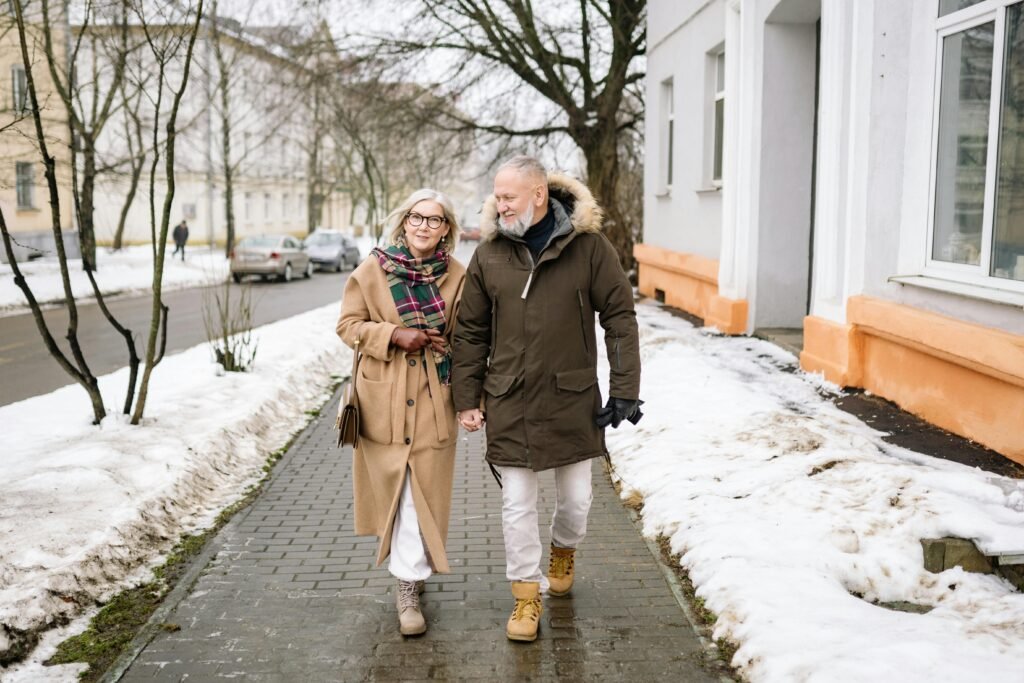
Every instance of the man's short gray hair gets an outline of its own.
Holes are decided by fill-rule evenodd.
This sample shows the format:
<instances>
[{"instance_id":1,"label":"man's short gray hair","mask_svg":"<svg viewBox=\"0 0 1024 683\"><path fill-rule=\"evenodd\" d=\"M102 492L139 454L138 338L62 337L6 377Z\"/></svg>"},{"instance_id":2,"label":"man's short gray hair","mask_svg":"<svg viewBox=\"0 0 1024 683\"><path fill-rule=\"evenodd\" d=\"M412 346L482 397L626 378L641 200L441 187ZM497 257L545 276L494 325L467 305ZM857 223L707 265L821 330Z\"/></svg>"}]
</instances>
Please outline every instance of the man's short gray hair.
<instances>
[{"instance_id":1,"label":"man's short gray hair","mask_svg":"<svg viewBox=\"0 0 1024 683\"><path fill-rule=\"evenodd\" d=\"M542 163L534 157L526 155L516 155L501 164L498 169L499 172L506 169L512 169L527 177L533 177L542 181L547 178L547 171Z\"/></svg>"}]
</instances>

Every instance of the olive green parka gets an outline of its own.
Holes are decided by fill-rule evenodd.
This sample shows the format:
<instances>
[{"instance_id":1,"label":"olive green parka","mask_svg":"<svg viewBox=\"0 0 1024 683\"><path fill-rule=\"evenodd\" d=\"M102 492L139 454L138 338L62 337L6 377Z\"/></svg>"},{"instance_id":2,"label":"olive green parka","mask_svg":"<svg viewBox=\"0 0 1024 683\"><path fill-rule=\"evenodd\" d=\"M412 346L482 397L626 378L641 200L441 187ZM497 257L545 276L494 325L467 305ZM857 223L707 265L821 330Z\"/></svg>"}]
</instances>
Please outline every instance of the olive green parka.
<instances>
[{"instance_id":1,"label":"olive green parka","mask_svg":"<svg viewBox=\"0 0 1024 683\"><path fill-rule=\"evenodd\" d=\"M494 465L525 467L538 471L574 463L605 454L604 436L593 420L602 403L598 382L595 314L604 330L604 345L610 365L609 392L619 399L638 399L640 379L638 336L632 288L609 241L600 232L602 213L586 186L569 176L553 173L548 176L549 208L555 214L556 226L548 244L535 263L526 243L497 231L497 207L493 196L483 205L480 243L468 267L454 340L453 394L456 411L483 406L486 415L487 461Z\"/></svg>"}]
</instances>

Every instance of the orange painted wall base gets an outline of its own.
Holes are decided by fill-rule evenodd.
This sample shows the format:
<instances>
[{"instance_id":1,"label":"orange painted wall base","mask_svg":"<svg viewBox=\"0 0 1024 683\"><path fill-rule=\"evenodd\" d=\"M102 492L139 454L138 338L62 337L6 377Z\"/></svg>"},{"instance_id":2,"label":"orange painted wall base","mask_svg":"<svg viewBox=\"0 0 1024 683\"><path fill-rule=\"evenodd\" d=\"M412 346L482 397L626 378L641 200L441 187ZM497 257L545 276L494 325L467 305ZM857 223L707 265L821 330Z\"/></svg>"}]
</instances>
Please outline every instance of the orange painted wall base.
<instances>
[{"instance_id":1,"label":"orange painted wall base","mask_svg":"<svg viewBox=\"0 0 1024 683\"><path fill-rule=\"evenodd\" d=\"M742 334L746 331L747 313L747 301L731 299L719 295L717 282L718 264L716 260L669 250L641 243L634 246L634 256L638 262L638 288L643 295L655 298L657 289L664 293L664 302L668 305L684 310L703 319L706 325L715 327L726 334Z\"/></svg>"},{"instance_id":2,"label":"orange painted wall base","mask_svg":"<svg viewBox=\"0 0 1024 683\"><path fill-rule=\"evenodd\" d=\"M950 318L891 302L857 295L848 301L846 325L812 316L805 318L802 368L824 373L825 378L843 386L864 388L949 431L965 436L1024 464L1024 337Z\"/></svg>"}]
</instances>

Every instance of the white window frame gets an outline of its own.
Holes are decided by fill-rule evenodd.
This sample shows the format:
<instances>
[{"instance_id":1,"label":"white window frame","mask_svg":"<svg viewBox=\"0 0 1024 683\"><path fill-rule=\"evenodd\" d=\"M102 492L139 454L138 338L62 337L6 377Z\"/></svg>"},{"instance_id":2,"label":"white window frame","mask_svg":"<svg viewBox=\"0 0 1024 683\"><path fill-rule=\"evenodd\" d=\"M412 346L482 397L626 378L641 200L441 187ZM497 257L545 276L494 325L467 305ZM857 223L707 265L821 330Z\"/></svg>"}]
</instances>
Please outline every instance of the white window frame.
<instances>
[{"instance_id":1,"label":"white window frame","mask_svg":"<svg viewBox=\"0 0 1024 683\"><path fill-rule=\"evenodd\" d=\"M271 215L272 211L272 203L271 194L268 192L264 192L264 222L270 222L272 217Z\"/></svg>"},{"instance_id":2,"label":"white window frame","mask_svg":"<svg viewBox=\"0 0 1024 683\"><path fill-rule=\"evenodd\" d=\"M934 74L932 104L932 124L929 163L929 187L923 274L938 279L955 281L987 288L1024 293L1024 282L990 275L1001 122L1002 90L1005 44L1005 16L1007 7L1017 4L1021 0L990 0L938 17L938 0L934 0L935 21ZM987 137L984 201L981 240L978 265L945 262L933 258L938 152L939 120L942 82L943 42L946 37L990 21L994 23L993 56L993 69Z\"/></svg>"},{"instance_id":3,"label":"white window frame","mask_svg":"<svg viewBox=\"0 0 1024 683\"><path fill-rule=\"evenodd\" d=\"M711 140L710 145L710 154L708 162L708 176L711 187L722 188L722 175L724 175L724 140L726 132L724 117L724 109L726 97L725 83L726 79L724 59L726 54L723 48L710 53L711 61L711 82L710 87L712 94L709 115L711 124L710 129ZM719 153L716 136L717 126L717 109L719 101L723 103L723 113L721 150ZM722 161L722 166L719 177L715 178L715 161L716 153L721 155ZM721 90L717 87L720 80L722 84Z\"/></svg>"},{"instance_id":4,"label":"white window frame","mask_svg":"<svg viewBox=\"0 0 1024 683\"><path fill-rule=\"evenodd\" d=\"M658 147L658 186L655 194L660 197L666 197L671 194L673 177L677 170L674 165L673 154L676 134L674 97L674 81L672 77L668 77L659 83L659 115L657 143Z\"/></svg>"}]
</instances>

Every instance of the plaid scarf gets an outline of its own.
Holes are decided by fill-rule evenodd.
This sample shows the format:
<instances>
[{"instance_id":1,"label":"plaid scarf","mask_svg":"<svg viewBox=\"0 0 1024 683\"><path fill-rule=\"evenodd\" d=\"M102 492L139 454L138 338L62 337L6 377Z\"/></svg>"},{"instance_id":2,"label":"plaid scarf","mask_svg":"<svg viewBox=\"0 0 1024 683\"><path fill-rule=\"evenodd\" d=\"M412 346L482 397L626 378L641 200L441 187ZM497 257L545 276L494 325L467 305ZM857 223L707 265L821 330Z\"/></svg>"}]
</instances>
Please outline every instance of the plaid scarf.
<instances>
[{"instance_id":1,"label":"plaid scarf","mask_svg":"<svg viewBox=\"0 0 1024 683\"><path fill-rule=\"evenodd\" d=\"M425 258L414 258L406 246L391 246L386 249L374 248L371 253L375 255L386 274L389 288L401 320L409 328L421 329L434 328L443 334L446 328L445 303L435 282L448 270L449 254L444 250L439 250L432 256ZM441 385L449 385L451 380L452 356L450 347L443 353L433 351Z\"/></svg>"}]
</instances>

